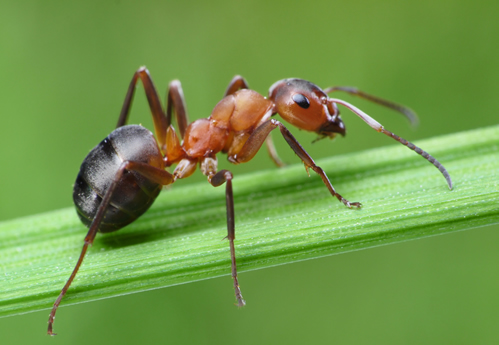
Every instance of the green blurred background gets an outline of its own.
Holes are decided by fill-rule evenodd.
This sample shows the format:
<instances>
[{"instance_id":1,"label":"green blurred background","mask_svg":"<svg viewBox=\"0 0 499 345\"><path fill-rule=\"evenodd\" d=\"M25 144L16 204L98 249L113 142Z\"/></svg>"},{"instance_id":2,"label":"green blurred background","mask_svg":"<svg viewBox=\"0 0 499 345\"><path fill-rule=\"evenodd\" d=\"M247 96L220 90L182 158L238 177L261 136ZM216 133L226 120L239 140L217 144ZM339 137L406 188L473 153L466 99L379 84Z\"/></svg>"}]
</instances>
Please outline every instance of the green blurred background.
<instances>
[{"instance_id":1,"label":"green blurred background","mask_svg":"<svg viewBox=\"0 0 499 345\"><path fill-rule=\"evenodd\" d=\"M397 134L412 140L497 124L499 55L498 1L273 1L115 1L104 2L34 1L3 1L0 7L0 90L1 138L0 221L71 206L72 184L85 154L114 128L130 78L139 66L146 65L162 95L170 79L181 79L191 119L207 117L235 73L245 76L251 87L265 94L272 83L285 77L301 77L324 87L332 85L351 85L410 106L420 114L421 125L415 132L401 116L361 100L341 96L359 106ZM498 225L459 233L240 274L240 281L249 306L239 310L232 305L231 278L226 277L59 309L56 330L60 335L53 340L45 335L48 310L0 319L1 343L120 344L155 343L182 344L273 344L494 344L498 342L499 278ZM291 129L315 159L393 143L344 110L349 135L332 143L326 140L310 144L316 136ZM153 128L142 88L138 89L130 121ZM230 168L237 175L250 171L275 168L263 151L250 164ZM280 137L274 136L281 157L288 162L299 162ZM203 180L200 173L178 185ZM222 155L222 167L229 167Z\"/></svg>"}]
</instances>

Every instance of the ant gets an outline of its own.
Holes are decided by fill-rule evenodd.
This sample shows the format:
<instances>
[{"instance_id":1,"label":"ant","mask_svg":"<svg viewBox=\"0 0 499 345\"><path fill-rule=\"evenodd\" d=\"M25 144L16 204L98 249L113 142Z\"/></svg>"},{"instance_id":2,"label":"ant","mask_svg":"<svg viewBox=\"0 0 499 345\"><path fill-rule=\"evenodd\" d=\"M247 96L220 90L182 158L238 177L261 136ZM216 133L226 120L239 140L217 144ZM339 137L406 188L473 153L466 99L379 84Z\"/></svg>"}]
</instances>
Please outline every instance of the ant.
<instances>
[{"instance_id":1,"label":"ant","mask_svg":"<svg viewBox=\"0 0 499 345\"><path fill-rule=\"evenodd\" d=\"M57 309L79 269L88 248L93 242L97 232L105 233L118 230L134 221L149 208L164 186L172 184L178 179L188 178L198 166L214 188L226 184L227 231L230 249L232 278L238 307L245 305L238 282L234 242L235 234L232 182L233 176L229 170L218 170L216 153L226 153L231 164L250 162L265 141L270 157L277 166L283 165L276 152L270 136L271 131L278 128L288 144L304 164L307 172L311 169L319 175L331 194L348 207L361 208L361 203L348 201L336 191L323 171L282 123L270 117L278 114L289 123L301 129L317 133L320 138L333 138L338 134L344 136L346 132L345 126L340 116L338 105L345 106L374 129L394 139L419 154L439 169L452 190L452 181L446 169L433 157L418 147L387 130L378 122L353 105L342 100L328 97L329 92L342 91L363 98L400 112L414 122L417 116L408 108L349 87L333 87L323 90L311 82L300 79L283 79L270 86L268 99L248 88L247 82L240 76L234 77L225 92L225 97L217 104L209 117L189 123L181 83L176 79L169 84L165 113L149 73L144 66L135 72L127 92L116 129L92 150L83 161L74 186L73 197L78 216L89 229L80 255L72 273L55 302L48 321L48 334L53 336L53 324ZM156 137L148 130L138 125L126 125L136 86L139 78L143 84L153 119ZM182 143L171 123L173 112L177 122ZM177 166L172 173L164 170L174 164Z\"/></svg>"}]
</instances>

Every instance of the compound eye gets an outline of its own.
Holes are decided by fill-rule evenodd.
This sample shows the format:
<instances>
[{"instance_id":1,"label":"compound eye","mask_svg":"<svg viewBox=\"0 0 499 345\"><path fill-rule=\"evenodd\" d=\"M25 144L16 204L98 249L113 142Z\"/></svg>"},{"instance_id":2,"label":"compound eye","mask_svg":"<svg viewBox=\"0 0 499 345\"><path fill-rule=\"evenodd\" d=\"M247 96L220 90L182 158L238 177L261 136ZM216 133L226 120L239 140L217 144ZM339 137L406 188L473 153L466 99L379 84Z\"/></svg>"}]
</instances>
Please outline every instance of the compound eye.
<instances>
[{"instance_id":1,"label":"compound eye","mask_svg":"<svg viewBox=\"0 0 499 345\"><path fill-rule=\"evenodd\" d=\"M310 104L309 100L303 95L301 94L294 94L292 97L293 101L297 104L302 108L305 109L309 108Z\"/></svg>"}]
</instances>

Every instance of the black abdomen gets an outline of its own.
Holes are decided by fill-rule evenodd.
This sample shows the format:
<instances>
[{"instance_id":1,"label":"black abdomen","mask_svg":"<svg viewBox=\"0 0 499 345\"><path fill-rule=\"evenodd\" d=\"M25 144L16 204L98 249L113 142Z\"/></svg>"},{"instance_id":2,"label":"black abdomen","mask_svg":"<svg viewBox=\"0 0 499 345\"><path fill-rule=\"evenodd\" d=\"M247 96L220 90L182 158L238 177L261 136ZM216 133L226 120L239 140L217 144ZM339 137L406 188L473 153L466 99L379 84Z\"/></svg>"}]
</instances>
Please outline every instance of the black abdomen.
<instances>
[{"instance_id":1,"label":"black abdomen","mask_svg":"<svg viewBox=\"0 0 499 345\"><path fill-rule=\"evenodd\" d=\"M73 197L78 215L84 224L89 227L95 216L101 201L113 180L122 162L126 160L147 163L158 168L163 169L163 158L153 135L150 131L141 126L135 125L130 125L117 128L88 154L82 164L74 186ZM115 231L131 223L146 211L154 201L161 190L162 186L147 179L135 171L125 171L114 191L102 222L99 228L99 232L108 232Z\"/></svg>"}]
</instances>

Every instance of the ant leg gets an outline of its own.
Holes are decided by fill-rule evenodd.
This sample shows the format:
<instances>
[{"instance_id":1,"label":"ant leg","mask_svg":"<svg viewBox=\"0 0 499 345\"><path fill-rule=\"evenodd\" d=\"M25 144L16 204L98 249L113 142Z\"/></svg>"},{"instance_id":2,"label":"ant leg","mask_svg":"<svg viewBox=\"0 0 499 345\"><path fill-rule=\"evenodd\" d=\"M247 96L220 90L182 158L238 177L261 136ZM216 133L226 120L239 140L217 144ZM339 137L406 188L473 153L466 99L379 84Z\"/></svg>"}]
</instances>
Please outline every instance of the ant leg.
<instances>
[{"instance_id":1,"label":"ant leg","mask_svg":"<svg viewBox=\"0 0 499 345\"><path fill-rule=\"evenodd\" d=\"M419 121L417 115L414 111L407 107L399 104L361 91L354 87L338 86L334 87L331 87L324 89L324 93L329 93L337 91L342 91L350 94L370 101L386 107L396 111L404 115L408 119L412 126L417 126Z\"/></svg>"},{"instance_id":2,"label":"ant leg","mask_svg":"<svg viewBox=\"0 0 499 345\"><path fill-rule=\"evenodd\" d=\"M174 111L180 134L182 139L183 139L187 127L189 123L183 91L181 84L179 80L174 80L169 84L169 88L166 102L167 106L166 111L166 120L168 125L172 124L171 123L172 112Z\"/></svg>"},{"instance_id":3,"label":"ant leg","mask_svg":"<svg viewBox=\"0 0 499 345\"><path fill-rule=\"evenodd\" d=\"M53 332L53 325L55 318L55 314L60 303L62 299L69 287L77 273L85 255L88 248L88 246L92 244L95 237L97 231L97 227L91 227L85 238L85 240L80 256L74 269L70 277L64 286L54 304L51 312L49 316L47 334L53 336L58 334Z\"/></svg>"},{"instance_id":4,"label":"ant leg","mask_svg":"<svg viewBox=\"0 0 499 345\"><path fill-rule=\"evenodd\" d=\"M177 162L179 158L181 158L185 153L182 148L179 140L174 128L170 125L167 130L166 141L166 146L164 149L165 152L164 159L165 166L167 167L172 166L173 162Z\"/></svg>"},{"instance_id":5,"label":"ant leg","mask_svg":"<svg viewBox=\"0 0 499 345\"><path fill-rule=\"evenodd\" d=\"M231 257L231 271L234 284L235 295L238 303L237 305L240 307L244 306L246 303L242 296L238 281L236 264L235 245L234 247L235 233L234 206L232 183L233 176L231 172L227 170L221 170L214 175L210 180L211 184L216 187L226 183L226 198L227 220L227 228L228 232L227 239L229 240Z\"/></svg>"},{"instance_id":6,"label":"ant leg","mask_svg":"<svg viewBox=\"0 0 499 345\"><path fill-rule=\"evenodd\" d=\"M117 125L118 128L126 124L138 80L140 78L144 87L146 95L152 115L157 139L162 150L165 146L166 138L166 131L169 124L165 116L158 94L148 71L146 67L140 67L135 73L132 79L127 92L120 115Z\"/></svg>"},{"instance_id":7,"label":"ant leg","mask_svg":"<svg viewBox=\"0 0 499 345\"><path fill-rule=\"evenodd\" d=\"M80 255L76 265L69 278L60 293L54 304L51 312L49 316L47 334L52 336L57 334L53 332L53 324L55 319L55 315L61 301L75 277L82 263L89 245L92 245L100 225L104 217L114 191L123 174L127 170L133 170L138 172L148 178L159 184L165 185L173 183L173 175L164 170L157 168L145 163L129 161L124 161L121 165L103 198L95 216L89 228L89 230L84 240L84 244Z\"/></svg>"},{"instance_id":8,"label":"ant leg","mask_svg":"<svg viewBox=\"0 0 499 345\"><path fill-rule=\"evenodd\" d=\"M275 147L273 141L272 136L269 134L265 140L267 151L271 159L277 167L283 167L287 164L283 162L278 155Z\"/></svg>"},{"instance_id":9,"label":"ant leg","mask_svg":"<svg viewBox=\"0 0 499 345\"><path fill-rule=\"evenodd\" d=\"M234 204L232 185L233 174L227 170L223 170L216 172L217 168L217 162L216 158L206 157L201 162L201 169L204 175L208 176L208 180L212 186L217 187L225 183L226 185L226 200L227 226L228 234L226 238L229 240L231 257L231 269L237 303L239 307L245 306L246 302L243 298L238 281L236 263L236 259L234 242L235 238L235 227Z\"/></svg>"},{"instance_id":10,"label":"ant leg","mask_svg":"<svg viewBox=\"0 0 499 345\"><path fill-rule=\"evenodd\" d=\"M234 94L237 91L241 89L247 89L249 88L247 83L245 79L241 76L240 75L236 75L230 82L224 94L224 97Z\"/></svg>"},{"instance_id":11,"label":"ant leg","mask_svg":"<svg viewBox=\"0 0 499 345\"><path fill-rule=\"evenodd\" d=\"M282 123L274 119L270 119L255 129L242 148L241 151L232 157L229 157L229 160L234 163L242 163L251 160L259 149L270 132L279 126L281 133L286 141L293 151L297 154L304 164L307 171L310 168L320 176L330 193L346 206L350 208L354 207L359 208L361 207L361 203L357 202L350 202L337 193L332 185L323 169L316 165L314 161L311 157L289 131Z\"/></svg>"}]
</instances>

